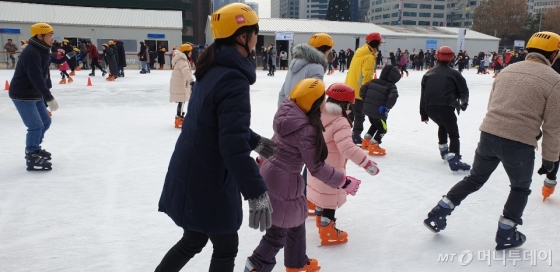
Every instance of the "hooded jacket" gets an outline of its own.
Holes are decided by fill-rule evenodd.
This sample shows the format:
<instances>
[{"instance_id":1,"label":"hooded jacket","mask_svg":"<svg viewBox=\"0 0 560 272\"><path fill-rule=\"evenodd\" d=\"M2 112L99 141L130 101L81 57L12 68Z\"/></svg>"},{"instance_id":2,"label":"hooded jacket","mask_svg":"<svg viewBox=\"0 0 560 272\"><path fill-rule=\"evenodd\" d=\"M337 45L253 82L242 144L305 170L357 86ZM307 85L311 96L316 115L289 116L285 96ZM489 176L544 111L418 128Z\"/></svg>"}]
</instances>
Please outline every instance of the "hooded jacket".
<instances>
[{"instance_id":1,"label":"hooded jacket","mask_svg":"<svg viewBox=\"0 0 560 272\"><path fill-rule=\"evenodd\" d=\"M381 72L380 77L361 87L361 95L364 99L363 113L369 117L386 120L388 116L380 113L379 108L382 106L386 106L390 110L395 104L399 95L395 84L402 78L397 67L390 65L386 65Z\"/></svg>"},{"instance_id":2,"label":"hooded jacket","mask_svg":"<svg viewBox=\"0 0 560 272\"><path fill-rule=\"evenodd\" d=\"M536 147L538 139L542 133L542 158L551 161L558 161L560 150L560 142L557 137L560 133L560 75L550 67L550 63L543 55L536 53L529 53L525 61L515 63L502 70L494 82L490 95L486 114L480 127L481 131L507 139L524 143Z\"/></svg>"},{"instance_id":3,"label":"hooded jacket","mask_svg":"<svg viewBox=\"0 0 560 272\"><path fill-rule=\"evenodd\" d=\"M18 61L10 84L9 93L9 97L14 100L33 101L44 99L46 101L50 101L54 98L50 91L52 84L50 78L50 72L49 68L51 61L51 57L56 58L50 54L50 47L43 42L35 38L31 38L29 41L29 46L21 53Z\"/></svg>"},{"instance_id":4,"label":"hooded jacket","mask_svg":"<svg viewBox=\"0 0 560 272\"><path fill-rule=\"evenodd\" d=\"M194 81L192 74L190 63L186 55L178 50L174 50L173 53L173 57L172 61L173 69L171 76L170 83L170 102L185 102L190 99L191 91L191 87L190 82Z\"/></svg>"},{"instance_id":5,"label":"hooded jacket","mask_svg":"<svg viewBox=\"0 0 560 272\"><path fill-rule=\"evenodd\" d=\"M345 83L353 88L355 92L356 99L362 99L360 96L360 90L361 86L366 84L370 82L373 78L374 71L374 67L376 62L377 54L377 49L372 48L367 43L361 47L357 49L353 57L349 67L347 77L346 75Z\"/></svg>"},{"instance_id":6,"label":"hooded jacket","mask_svg":"<svg viewBox=\"0 0 560 272\"><path fill-rule=\"evenodd\" d=\"M449 106L457 109L460 105L461 101L468 103L469 97L469 90L465 80L461 73L451 68L447 65L439 64L437 66L424 74L421 83L421 91L420 108L421 120L427 120L428 116L425 110L425 106L438 105Z\"/></svg>"},{"instance_id":7,"label":"hooded jacket","mask_svg":"<svg viewBox=\"0 0 560 272\"><path fill-rule=\"evenodd\" d=\"M267 189L262 178L259 174L257 165L250 155L261 137L250 129L251 108L250 99L250 85L257 81L254 67L241 53L231 46L222 46L216 53L215 65L201 79L197 79L188 106L181 133L178 138L167 172L159 204L159 211L164 212L179 226L186 230L191 230L208 234L230 234L239 231L243 218L241 194L246 199L254 199L262 195Z\"/></svg>"},{"instance_id":8,"label":"hooded jacket","mask_svg":"<svg viewBox=\"0 0 560 272\"><path fill-rule=\"evenodd\" d=\"M117 41L116 44L116 48L118 63L117 61L118 66L122 67L126 67L127 66L126 61L126 55L124 47L124 43L121 41Z\"/></svg>"},{"instance_id":9,"label":"hooded jacket","mask_svg":"<svg viewBox=\"0 0 560 272\"><path fill-rule=\"evenodd\" d=\"M305 164L310 174L316 177L333 189L342 186L345 180L342 172L338 171L328 164L315 161L316 151L315 143L316 131L310 124L307 116L299 107L289 100L285 100L279 108L275 116L273 123L274 134L273 139L277 145L277 152L262 164L260 172L268 187L268 191L273 209L272 218L272 225L283 228L291 228L300 226L306 221L308 210L306 197L304 193L305 183L301 174L302 167Z\"/></svg>"},{"instance_id":10,"label":"hooded jacket","mask_svg":"<svg viewBox=\"0 0 560 272\"><path fill-rule=\"evenodd\" d=\"M289 98L290 93L294 86L302 80L308 78L314 78L322 80L327 69L327 60L324 54L308 44L303 43L294 46L292 53L293 58L289 66L289 69L279 95L278 102L278 108L286 98Z\"/></svg>"},{"instance_id":11,"label":"hooded jacket","mask_svg":"<svg viewBox=\"0 0 560 272\"><path fill-rule=\"evenodd\" d=\"M332 166L337 170L345 174L347 161L350 160L355 164L363 168L369 161L365 152L359 147L354 144L352 138L352 129L348 119L342 115L342 109L338 104L327 102L324 110L321 115L321 120L325 130L323 133L328 149L328 156L325 162ZM347 192L343 189L333 188L317 178L308 173L307 182L307 199L321 208L332 209L336 209L342 206L346 201Z\"/></svg>"}]
</instances>

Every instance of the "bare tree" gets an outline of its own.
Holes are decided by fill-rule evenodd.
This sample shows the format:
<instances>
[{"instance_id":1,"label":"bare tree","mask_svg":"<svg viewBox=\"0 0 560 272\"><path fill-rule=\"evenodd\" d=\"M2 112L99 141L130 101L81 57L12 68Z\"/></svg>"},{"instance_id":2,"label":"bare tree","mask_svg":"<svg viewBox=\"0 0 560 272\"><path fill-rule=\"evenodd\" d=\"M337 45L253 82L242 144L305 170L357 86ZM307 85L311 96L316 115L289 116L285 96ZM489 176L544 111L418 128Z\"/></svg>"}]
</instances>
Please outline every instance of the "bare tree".
<instances>
[{"instance_id":1,"label":"bare tree","mask_svg":"<svg viewBox=\"0 0 560 272\"><path fill-rule=\"evenodd\" d=\"M549 31L557 33L560 33L560 6L556 6L556 7L548 9L544 14L542 20L541 30L544 31Z\"/></svg>"},{"instance_id":2,"label":"bare tree","mask_svg":"<svg viewBox=\"0 0 560 272\"><path fill-rule=\"evenodd\" d=\"M527 8L526 0L488 0L483 2L480 6L476 8L473 14L473 30L493 36L495 33L497 37L503 39L501 43L510 41L514 39L518 36L522 35L524 26L525 26L529 19Z\"/></svg>"}]
</instances>

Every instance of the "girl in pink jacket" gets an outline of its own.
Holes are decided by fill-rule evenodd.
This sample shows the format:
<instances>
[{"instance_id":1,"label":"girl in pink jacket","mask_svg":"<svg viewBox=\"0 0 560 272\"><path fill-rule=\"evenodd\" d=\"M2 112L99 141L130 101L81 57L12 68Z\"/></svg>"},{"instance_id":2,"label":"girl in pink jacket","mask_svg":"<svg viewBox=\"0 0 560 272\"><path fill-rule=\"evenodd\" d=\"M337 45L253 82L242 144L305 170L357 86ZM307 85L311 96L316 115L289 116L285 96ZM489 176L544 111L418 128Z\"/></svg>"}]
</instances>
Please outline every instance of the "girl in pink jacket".
<instances>
[{"instance_id":1,"label":"girl in pink jacket","mask_svg":"<svg viewBox=\"0 0 560 272\"><path fill-rule=\"evenodd\" d=\"M364 151L353 143L352 136L352 126L347 114L350 106L355 100L355 96L353 88L343 83L335 83L328 88L326 93L329 97L325 107L321 114L321 120L324 127L323 135L328 149L328 156L325 162L333 167L337 170L346 174L346 163L349 160L362 167L371 175L376 175L379 171L377 165L374 161L370 160ZM347 233L336 228L335 223L335 210L346 202L347 191L327 186L327 184L308 174L307 195L308 201L316 205L316 224L319 229L319 233L322 245L328 245L344 243L348 242Z\"/></svg>"},{"instance_id":2,"label":"girl in pink jacket","mask_svg":"<svg viewBox=\"0 0 560 272\"><path fill-rule=\"evenodd\" d=\"M67 62L63 62L63 63L58 65L60 72L60 74L62 78L59 84L66 84L66 78L68 78L68 83L74 82L73 81L73 80L66 71L69 70L69 66ZM57 59L60 59L64 57L65 52L66 51L62 49L58 49L58 52Z\"/></svg>"}]
</instances>

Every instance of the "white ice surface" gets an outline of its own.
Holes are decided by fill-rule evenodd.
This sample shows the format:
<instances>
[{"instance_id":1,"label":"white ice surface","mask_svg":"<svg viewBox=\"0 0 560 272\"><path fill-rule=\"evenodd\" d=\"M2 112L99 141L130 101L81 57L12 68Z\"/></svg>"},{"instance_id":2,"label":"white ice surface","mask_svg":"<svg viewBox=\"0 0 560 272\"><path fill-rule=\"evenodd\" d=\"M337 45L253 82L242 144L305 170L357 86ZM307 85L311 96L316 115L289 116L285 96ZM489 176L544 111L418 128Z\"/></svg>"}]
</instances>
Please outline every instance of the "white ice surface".
<instances>
[{"instance_id":1,"label":"white ice surface","mask_svg":"<svg viewBox=\"0 0 560 272\"><path fill-rule=\"evenodd\" d=\"M99 76L92 77L93 87L86 87L88 71L79 71L71 84L58 85L59 73L53 70L51 74L54 82L52 92L61 106L54 114L51 128L47 133L43 147L53 153L53 170L49 172L26 172L24 158L25 128L7 92L0 91L0 263L1 272L30 271L153 271L163 256L182 237L182 231L165 214L157 212L158 201L170 157L180 130L173 127L176 105L168 102L170 71L153 70L151 74L142 75L136 70L126 70L126 77L110 83ZM503 168L499 167L480 191L471 195L448 217L448 228L436 236L421 223L437 201L463 176L453 174L439 156L437 145L437 125L422 123L418 112L421 72L413 71L398 83L400 96L388 119L388 132L382 144L389 155L374 158L381 170L378 176L372 177L350 162L347 173L363 180L360 191L337 212L337 226L349 233L349 243L337 246L318 247L320 241L312 217L307 220L307 255L318 259L323 272L356 271L449 271L457 268L463 271L560 271L560 216L560 191L543 203L540 191L544 177L534 174L533 191L524 214L525 225L518 227L529 238L521 250L552 251L552 265L538 259L534 267L529 260L503 265L501 261L478 261L478 250L493 250L497 222L509 192L509 182ZM464 162L471 163L479 136L478 128L485 114L489 93L493 80L490 75L477 75L473 69L464 73L470 89L470 106L458 117ZM274 78L259 69L257 83L252 86L252 129L263 136L272 137L272 119L277 107L277 95L287 72L279 70ZM235 271L242 271L246 259L257 245L263 233L249 228L245 220L239 232L240 242ZM211 243L186 265L183 271L208 271L212 248ZM446 263L438 262L439 254L459 254L466 250L474 251L474 261L463 267L457 261ZM337 72L325 78L326 83L343 82L346 74ZM1 70L0 83L11 79L13 71ZM282 251L277 256L278 263L274 271L284 271ZM540 166L540 151L537 151L535 170Z\"/></svg>"}]
</instances>

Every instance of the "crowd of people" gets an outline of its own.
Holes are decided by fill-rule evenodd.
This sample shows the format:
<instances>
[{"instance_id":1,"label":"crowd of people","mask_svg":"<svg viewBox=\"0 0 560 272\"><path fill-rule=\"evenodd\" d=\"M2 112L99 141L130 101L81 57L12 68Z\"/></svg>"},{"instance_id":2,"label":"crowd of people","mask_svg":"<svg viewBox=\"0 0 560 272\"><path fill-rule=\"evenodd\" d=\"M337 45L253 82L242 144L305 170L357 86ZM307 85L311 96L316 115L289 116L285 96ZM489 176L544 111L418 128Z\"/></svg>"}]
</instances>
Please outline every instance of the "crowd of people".
<instances>
[{"instance_id":1,"label":"crowd of people","mask_svg":"<svg viewBox=\"0 0 560 272\"><path fill-rule=\"evenodd\" d=\"M306 217L314 215L321 243L326 246L347 243L350 235L336 226L336 210L360 190L361 181L346 174L346 163L351 161L372 176L378 175L380 170L370 156L384 156L388 154L380 145L387 132L388 115L398 100L398 84L411 61L414 69L429 68L420 82L420 121L427 123L431 120L438 125L438 153L453 171L470 171L469 175L452 187L429 213L423 224L435 233L447 227L447 218L464 199L482 187L501 161L510 180L510 192L499 220L495 240L497 250L518 247L526 241L526 236L517 230L530 193L537 141L542 138L542 165L538 173L547 175L542 192L545 199L554 192L560 156L560 35L550 32L536 32L527 43L527 55L505 63L508 67L497 75L491 90L487 113L480 127L480 139L472 166L462 161L457 116L469 106L469 86L460 71L451 68L459 62L468 63L467 52L455 52L448 45L428 52L420 62L420 52L408 54L408 50L390 52L391 63L383 66L378 79L375 75L380 45L385 42L380 33L370 32L359 49L338 53L338 65L346 64L348 70L345 81L326 86L322 81L334 63L334 40L326 33L312 34L307 43L293 45L293 57L278 97L278 108L272 122L274 133L270 139L258 134L250 129L251 113L250 87L257 79L254 62L259 18L251 8L241 3L233 3L218 9L211 17L210 28L214 41L199 55L193 75L193 46L185 43L172 52L171 64L174 68L170 80L170 102L178 103L175 124L181 131L169 164L159 203L159 211L166 213L183 231L183 236L163 257L155 271L179 271L211 241L214 247L209 271L233 271L239 243L238 233L243 217L242 197L249 202L248 226L266 232L246 262L244 272L268 272L276 266L276 253L284 248L284 265L288 272L315 272L321 268L317 259L306 255ZM54 29L44 22L31 26L31 37L16 66L9 93L27 129L25 154L28 170L51 170L51 154L40 146L51 123L46 107L56 110L59 104L52 95L49 65L68 62L67 70L74 71L69 61L77 56L66 51L62 43L55 58L51 53ZM120 76L118 40L104 44L103 58L109 61L109 74L115 78ZM271 45L266 51L269 76L274 76L275 47ZM86 40L93 75L98 64L95 46ZM148 71L149 53L142 42L140 56L143 70ZM363 138L365 116L371 124ZM250 156L253 150L259 155L255 160Z\"/></svg>"}]
</instances>

